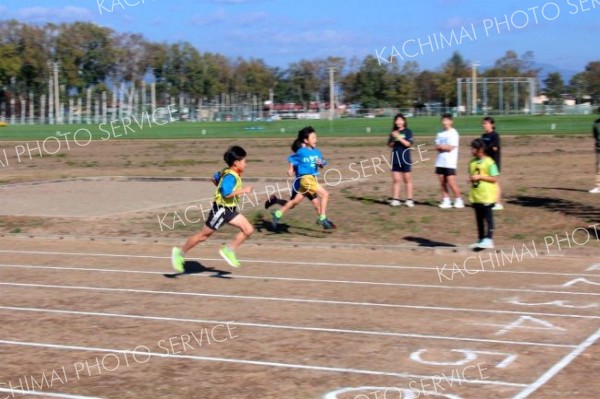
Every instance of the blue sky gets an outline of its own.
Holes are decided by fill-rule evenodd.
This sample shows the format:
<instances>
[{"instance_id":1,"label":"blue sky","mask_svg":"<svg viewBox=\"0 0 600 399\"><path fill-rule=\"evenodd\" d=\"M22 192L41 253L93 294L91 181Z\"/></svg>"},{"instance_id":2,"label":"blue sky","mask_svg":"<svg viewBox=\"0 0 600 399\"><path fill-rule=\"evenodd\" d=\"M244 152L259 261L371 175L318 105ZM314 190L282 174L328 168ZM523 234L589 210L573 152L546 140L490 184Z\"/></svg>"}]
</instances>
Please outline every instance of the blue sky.
<instances>
[{"instance_id":1,"label":"blue sky","mask_svg":"<svg viewBox=\"0 0 600 399\"><path fill-rule=\"evenodd\" d=\"M361 59L367 54L376 55L376 51L389 60L393 45L401 53L404 42L406 51L422 69L436 69L457 49L468 59L489 67L509 49L521 54L529 49L535 53L535 62L552 65L564 70L581 71L589 61L600 60L600 48L597 44L600 30L600 0L422 0L418 1L378 0L140 0L0 0L0 19L12 18L25 22L71 22L77 20L91 21L124 32L140 33L154 41L189 41L201 51L218 52L230 57L263 58L269 65L285 67L289 62L330 56L357 57ZM450 45L427 47L428 37L451 37L453 28L457 38ZM393 62L403 62L397 56ZM425 50L418 45L425 42ZM508 25L502 23L508 17Z\"/></svg>"}]
</instances>

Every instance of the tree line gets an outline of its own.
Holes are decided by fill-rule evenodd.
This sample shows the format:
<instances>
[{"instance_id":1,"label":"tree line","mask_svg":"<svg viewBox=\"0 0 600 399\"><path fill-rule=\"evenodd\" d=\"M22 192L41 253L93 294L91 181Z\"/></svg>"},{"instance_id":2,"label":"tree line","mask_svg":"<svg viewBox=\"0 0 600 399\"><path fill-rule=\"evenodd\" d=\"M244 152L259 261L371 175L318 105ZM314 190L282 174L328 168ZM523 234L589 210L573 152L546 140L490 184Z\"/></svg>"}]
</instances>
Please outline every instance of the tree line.
<instances>
[{"instance_id":1,"label":"tree line","mask_svg":"<svg viewBox=\"0 0 600 399\"><path fill-rule=\"evenodd\" d=\"M458 51L436 70L421 69L416 61L380 65L375 56L347 59L333 56L321 59L303 59L289 64L284 68L270 66L260 59L229 58L221 54L201 51L188 42L162 43L150 41L139 34L117 32L110 28L84 22L38 25L9 20L0 22L0 104L10 96L26 96L30 93L40 94L46 92L53 61L60 64L59 82L70 97L81 97L89 87L96 93L111 92L111 88L122 84L139 86L143 80L156 82L157 97L168 95L210 99L225 94L254 96L266 101L272 93L277 103L293 102L306 105L312 101L329 102L329 68L334 67L340 102L355 103L367 108L388 107L412 107L419 103L436 102L449 106L457 105L456 78L470 77L471 65ZM600 61L588 62L584 70L565 83L559 73L551 73L542 82L551 101L558 101L566 93L582 102L590 98L595 102L600 101ZM481 73L479 77L508 77L517 76L538 78L540 70L534 67L534 56L531 51L520 55L513 51L508 51L491 66Z\"/></svg>"}]
</instances>

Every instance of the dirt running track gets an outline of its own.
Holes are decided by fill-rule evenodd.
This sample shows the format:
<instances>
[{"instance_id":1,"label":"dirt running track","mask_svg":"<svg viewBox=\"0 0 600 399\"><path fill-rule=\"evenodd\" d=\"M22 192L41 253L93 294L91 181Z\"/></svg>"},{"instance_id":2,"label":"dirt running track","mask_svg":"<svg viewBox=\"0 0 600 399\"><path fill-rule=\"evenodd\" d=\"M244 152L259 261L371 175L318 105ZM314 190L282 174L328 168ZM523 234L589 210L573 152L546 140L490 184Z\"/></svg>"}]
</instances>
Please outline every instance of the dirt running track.
<instances>
[{"instance_id":1,"label":"dirt running track","mask_svg":"<svg viewBox=\"0 0 600 399\"><path fill-rule=\"evenodd\" d=\"M539 257L500 269L440 280L436 267L449 262L462 263L466 255L397 252L389 251L267 247L250 245L239 251L244 267L233 270L217 257L217 242L193 250L186 275L170 275L169 246L76 240L41 240L3 238L0 242L0 356L0 398L250 398L382 398L387 387L386 398L567 398L596 399L600 391L599 372L600 304L600 259L588 257ZM19 387L30 392L10 392Z\"/></svg>"}]
</instances>

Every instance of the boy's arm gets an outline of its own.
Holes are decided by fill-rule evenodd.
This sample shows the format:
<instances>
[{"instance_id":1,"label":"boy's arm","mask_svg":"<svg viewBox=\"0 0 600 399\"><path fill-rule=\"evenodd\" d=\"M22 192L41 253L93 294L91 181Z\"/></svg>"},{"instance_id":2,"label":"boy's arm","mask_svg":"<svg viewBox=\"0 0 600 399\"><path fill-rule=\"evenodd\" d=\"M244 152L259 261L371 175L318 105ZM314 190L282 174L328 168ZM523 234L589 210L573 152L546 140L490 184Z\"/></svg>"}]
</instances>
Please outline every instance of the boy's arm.
<instances>
[{"instance_id":1,"label":"boy's arm","mask_svg":"<svg viewBox=\"0 0 600 399\"><path fill-rule=\"evenodd\" d=\"M294 177L295 173L295 172L294 168L299 164L297 152L296 154L289 155L288 158L288 170L287 172L289 177Z\"/></svg>"},{"instance_id":2,"label":"boy's arm","mask_svg":"<svg viewBox=\"0 0 600 399\"><path fill-rule=\"evenodd\" d=\"M489 176L475 175L471 176L471 180L474 181L483 181L492 183L496 183L498 180L499 172L496 164L494 162L489 168Z\"/></svg>"},{"instance_id":3,"label":"boy's arm","mask_svg":"<svg viewBox=\"0 0 600 399\"><path fill-rule=\"evenodd\" d=\"M400 134L398 132L394 132L396 133L395 136L394 135L396 141L400 142L403 146L407 147L411 147L412 143L412 141L410 141L406 138L402 138Z\"/></svg>"},{"instance_id":4,"label":"boy's arm","mask_svg":"<svg viewBox=\"0 0 600 399\"><path fill-rule=\"evenodd\" d=\"M249 193L253 191L253 187L249 186L246 186L234 191L229 195L224 198L228 198L227 199L231 198L244 194Z\"/></svg>"},{"instance_id":5,"label":"boy's arm","mask_svg":"<svg viewBox=\"0 0 600 399\"><path fill-rule=\"evenodd\" d=\"M449 152L453 150L458 147L458 133L456 133L455 137L452 137L449 144L438 144L437 141L437 137L436 140L436 145L435 149L439 152Z\"/></svg>"},{"instance_id":6,"label":"boy's arm","mask_svg":"<svg viewBox=\"0 0 600 399\"><path fill-rule=\"evenodd\" d=\"M493 139L491 143L490 142L490 147L489 147L494 153L499 151L500 143L500 138L498 134L496 133L493 137Z\"/></svg>"},{"instance_id":7,"label":"boy's arm","mask_svg":"<svg viewBox=\"0 0 600 399\"><path fill-rule=\"evenodd\" d=\"M449 144L439 144L441 145L436 145L436 150L439 152L449 152L458 147L454 146L453 146Z\"/></svg>"},{"instance_id":8,"label":"boy's arm","mask_svg":"<svg viewBox=\"0 0 600 399\"><path fill-rule=\"evenodd\" d=\"M214 173L212 177L211 178L211 182L212 180L213 184L218 185L219 182L221 178L221 171L217 171L219 172Z\"/></svg>"},{"instance_id":9,"label":"boy's arm","mask_svg":"<svg viewBox=\"0 0 600 399\"><path fill-rule=\"evenodd\" d=\"M219 189L220 192L223 197L229 199L238 196L242 194L251 192L253 188L249 186L234 190L235 185L236 181L235 177L229 174L222 177L223 180Z\"/></svg>"},{"instance_id":10,"label":"boy's arm","mask_svg":"<svg viewBox=\"0 0 600 399\"><path fill-rule=\"evenodd\" d=\"M395 132L393 132L388 135L388 139L387 144L389 147L393 147L394 145L395 140L393 134Z\"/></svg>"},{"instance_id":11,"label":"boy's arm","mask_svg":"<svg viewBox=\"0 0 600 399\"><path fill-rule=\"evenodd\" d=\"M479 177L478 181L483 181L492 183L496 183L498 181L497 176L484 176L478 175Z\"/></svg>"},{"instance_id":12,"label":"boy's arm","mask_svg":"<svg viewBox=\"0 0 600 399\"><path fill-rule=\"evenodd\" d=\"M328 165L328 163L324 158L323 160L323 156L320 150L318 152L318 158L319 156L317 163L320 168L323 168Z\"/></svg>"}]
</instances>

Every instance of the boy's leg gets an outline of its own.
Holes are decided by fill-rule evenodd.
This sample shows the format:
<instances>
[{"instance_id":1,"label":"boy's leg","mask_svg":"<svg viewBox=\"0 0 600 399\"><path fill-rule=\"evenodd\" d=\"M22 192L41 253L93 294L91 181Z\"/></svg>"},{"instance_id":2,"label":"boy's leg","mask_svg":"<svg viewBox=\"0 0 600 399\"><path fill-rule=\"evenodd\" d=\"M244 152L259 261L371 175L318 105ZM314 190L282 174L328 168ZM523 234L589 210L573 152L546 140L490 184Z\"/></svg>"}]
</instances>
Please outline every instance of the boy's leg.
<instances>
[{"instance_id":1,"label":"boy's leg","mask_svg":"<svg viewBox=\"0 0 600 399\"><path fill-rule=\"evenodd\" d=\"M471 249L475 249L480 248L480 244L481 244L485 236L484 227L484 213L482 204L473 204L473 208L475 213L477 229L478 231L478 241L468 247Z\"/></svg>"},{"instance_id":2,"label":"boy's leg","mask_svg":"<svg viewBox=\"0 0 600 399\"><path fill-rule=\"evenodd\" d=\"M315 209L318 216L322 215L321 214L321 202L320 198L316 197L311 198L311 202Z\"/></svg>"},{"instance_id":3,"label":"boy's leg","mask_svg":"<svg viewBox=\"0 0 600 399\"><path fill-rule=\"evenodd\" d=\"M271 225L273 230L276 231L280 220L283 216L284 213L293 208L298 204L304 199L304 195L298 193L293 199L289 201L280 209L272 212L272 220Z\"/></svg>"},{"instance_id":4,"label":"boy's leg","mask_svg":"<svg viewBox=\"0 0 600 399\"><path fill-rule=\"evenodd\" d=\"M442 195L442 199L447 198L449 198L449 193L447 187L447 177L444 175L439 173L438 178L440 182L440 183Z\"/></svg>"},{"instance_id":5,"label":"boy's leg","mask_svg":"<svg viewBox=\"0 0 600 399\"><path fill-rule=\"evenodd\" d=\"M399 200L400 198L401 186L401 172L392 171L392 200Z\"/></svg>"},{"instance_id":6,"label":"boy's leg","mask_svg":"<svg viewBox=\"0 0 600 399\"><path fill-rule=\"evenodd\" d=\"M456 176L454 175L450 175L452 176L447 176L448 185L453 192L455 196L456 199L461 198L461 194L456 181Z\"/></svg>"},{"instance_id":7,"label":"boy's leg","mask_svg":"<svg viewBox=\"0 0 600 399\"><path fill-rule=\"evenodd\" d=\"M483 215L487 224L487 231L485 235L485 238L493 239L494 229L493 209L494 205L493 204L491 205L485 205L484 207L484 211Z\"/></svg>"},{"instance_id":8,"label":"boy's leg","mask_svg":"<svg viewBox=\"0 0 600 399\"><path fill-rule=\"evenodd\" d=\"M485 233L485 227L484 223L485 217L485 210L483 205L481 204L473 204L476 214L476 218L478 233L478 237L479 241L484 240L482 239L486 238Z\"/></svg>"},{"instance_id":9,"label":"boy's leg","mask_svg":"<svg viewBox=\"0 0 600 399\"><path fill-rule=\"evenodd\" d=\"M214 233L214 230L205 225L201 231L193 236L189 237L185 244L181 248L183 255L189 251L198 244L204 241Z\"/></svg>"},{"instance_id":10,"label":"boy's leg","mask_svg":"<svg viewBox=\"0 0 600 399\"><path fill-rule=\"evenodd\" d=\"M322 216L326 215L326 211L328 203L329 198L329 194L326 189L319 185L319 186L317 190L317 195L319 199L320 197L320 216Z\"/></svg>"},{"instance_id":11,"label":"boy's leg","mask_svg":"<svg viewBox=\"0 0 600 399\"><path fill-rule=\"evenodd\" d=\"M234 239L229 246L234 251L238 249L246 239L250 237L254 233L254 228L244 215L238 214L235 218L230 221L229 224L236 227L240 229L240 230Z\"/></svg>"},{"instance_id":12,"label":"boy's leg","mask_svg":"<svg viewBox=\"0 0 600 399\"><path fill-rule=\"evenodd\" d=\"M275 211L278 213L281 212L281 215L294 207L298 204L304 199L304 195L300 194L297 194L293 199L289 201L284 205L282 207L279 211Z\"/></svg>"},{"instance_id":13,"label":"boy's leg","mask_svg":"<svg viewBox=\"0 0 600 399\"><path fill-rule=\"evenodd\" d=\"M494 249L493 236L494 231L493 210L494 204L479 204L480 208L481 206L482 217L485 221L487 225L487 231L485 231L485 236L483 240L482 240L477 247L481 249Z\"/></svg>"},{"instance_id":14,"label":"boy's leg","mask_svg":"<svg viewBox=\"0 0 600 399\"><path fill-rule=\"evenodd\" d=\"M499 181L498 180L496 184L497 188L497 195L495 204L492 209L493 210L497 211L502 210L504 210L504 208L502 204L502 193L501 186Z\"/></svg>"},{"instance_id":15,"label":"boy's leg","mask_svg":"<svg viewBox=\"0 0 600 399\"><path fill-rule=\"evenodd\" d=\"M497 195L496 204L501 204L502 202L502 191L500 182L498 180L497 185Z\"/></svg>"},{"instance_id":16,"label":"boy's leg","mask_svg":"<svg viewBox=\"0 0 600 399\"><path fill-rule=\"evenodd\" d=\"M320 224L324 229L328 230L331 229L335 229L337 226L327 218L326 213L327 206L329 197L329 194L327 190L320 185L317 191L317 195L321 200L320 213L316 223Z\"/></svg>"},{"instance_id":17,"label":"boy's leg","mask_svg":"<svg viewBox=\"0 0 600 399\"><path fill-rule=\"evenodd\" d=\"M235 253L235 252L246 239L251 236L254 231L254 227L250 223L243 215L238 214L228 222L231 225L239 228L240 232L235 237L233 241L227 246L221 247L219 253L228 264L233 267L240 267L241 265Z\"/></svg>"},{"instance_id":18,"label":"boy's leg","mask_svg":"<svg viewBox=\"0 0 600 399\"><path fill-rule=\"evenodd\" d=\"M272 206L276 204L281 205L279 206L284 206L288 201L284 199L278 197L274 195L271 195L267 201L265 203L265 209L269 209Z\"/></svg>"},{"instance_id":19,"label":"boy's leg","mask_svg":"<svg viewBox=\"0 0 600 399\"><path fill-rule=\"evenodd\" d=\"M171 259L174 270L180 273L184 272L185 259L184 255L195 246L199 243L204 241L215 231L209 227L205 225L201 231L195 235L189 238L186 242L181 248L175 247L172 248L172 254Z\"/></svg>"},{"instance_id":20,"label":"boy's leg","mask_svg":"<svg viewBox=\"0 0 600 399\"><path fill-rule=\"evenodd\" d=\"M407 195L407 199L412 200L413 196L413 185L412 181L411 172L406 172L402 174L403 178L406 188Z\"/></svg>"}]
</instances>

